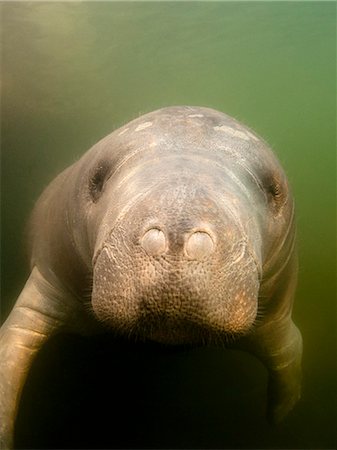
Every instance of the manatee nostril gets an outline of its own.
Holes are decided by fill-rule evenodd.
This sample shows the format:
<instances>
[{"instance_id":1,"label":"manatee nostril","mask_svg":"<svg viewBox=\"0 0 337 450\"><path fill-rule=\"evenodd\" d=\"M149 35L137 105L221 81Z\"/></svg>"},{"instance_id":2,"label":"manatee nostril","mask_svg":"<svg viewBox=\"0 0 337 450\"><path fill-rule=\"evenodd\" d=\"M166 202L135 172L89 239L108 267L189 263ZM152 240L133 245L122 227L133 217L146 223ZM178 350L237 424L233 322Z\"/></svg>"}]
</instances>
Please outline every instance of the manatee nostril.
<instances>
[{"instance_id":1,"label":"manatee nostril","mask_svg":"<svg viewBox=\"0 0 337 450\"><path fill-rule=\"evenodd\" d=\"M200 260L205 258L211 254L213 250L214 246L213 241L211 237L207 232L201 231L197 231L190 235L186 244L185 249L186 253L189 258L194 259Z\"/></svg>"},{"instance_id":2,"label":"manatee nostril","mask_svg":"<svg viewBox=\"0 0 337 450\"><path fill-rule=\"evenodd\" d=\"M151 228L145 233L141 241L141 244L145 251L151 256L157 256L165 252L166 248L166 239L164 233L159 229L155 228Z\"/></svg>"}]
</instances>

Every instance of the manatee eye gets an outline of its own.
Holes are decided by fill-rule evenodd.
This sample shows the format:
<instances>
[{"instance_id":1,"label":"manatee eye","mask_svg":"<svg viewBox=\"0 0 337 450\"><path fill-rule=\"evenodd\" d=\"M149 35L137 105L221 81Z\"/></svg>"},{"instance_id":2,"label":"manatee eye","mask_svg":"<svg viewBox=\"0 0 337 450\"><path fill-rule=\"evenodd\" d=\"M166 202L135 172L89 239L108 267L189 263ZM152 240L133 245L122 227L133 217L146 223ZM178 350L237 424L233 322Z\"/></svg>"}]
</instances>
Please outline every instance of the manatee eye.
<instances>
[{"instance_id":1,"label":"manatee eye","mask_svg":"<svg viewBox=\"0 0 337 450\"><path fill-rule=\"evenodd\" d=\"M270 177L266 183L265 185L265 189L268 197L269 202L273 205L274 209L278 212L281 207L282 207L286 200L287 195L286 191L286 187L282 184L281 180L279 180L274 177Z\"/></svg>"},{"instance_id":2,"label":"manatee eye","mask_svg":"<svg viewBox=\"0 0 337 450\"><path fill-rule=\"evenodd\" d=\"M282 192L280 184L275 180L273 180L269 185L267 188L267 192L275 199L279 199L282 195Z\"/></svg>"},{"instance_id":3,"label":"manatee eye","mask_svg":"<svg viewBox=\"0 0 337 450\"><path fill-rule=\"evenodd\" d=\"M106 161L101 161L93 173L89 178L89 192L93 202L97 202L101 195L103 191L106 180L107 180L110 169L110 164Z\"/></svg>"}]
</instances>

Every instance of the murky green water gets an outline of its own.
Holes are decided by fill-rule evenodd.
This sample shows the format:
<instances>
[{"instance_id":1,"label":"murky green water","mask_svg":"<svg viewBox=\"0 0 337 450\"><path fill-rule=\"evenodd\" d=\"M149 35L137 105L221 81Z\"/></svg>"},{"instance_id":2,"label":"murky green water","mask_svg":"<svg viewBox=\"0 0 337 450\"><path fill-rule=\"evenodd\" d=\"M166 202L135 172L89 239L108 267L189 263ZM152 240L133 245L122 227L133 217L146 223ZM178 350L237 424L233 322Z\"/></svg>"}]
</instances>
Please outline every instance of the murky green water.
<instances>
[{"instance_id":1,"label":"murky green water","mask_svg":"<svg viewBox=\"0 0 337 450\"><path fill-rule=\"evenodd\" d=\"M209 106L226 112L252 127L269 141L285 167L296 197L300 256L300 279L294 314L304 338L304 380L303 399L284 424L277 428L269 428L263 417L266 375L260 366L247 355L222 356L222 351L199 350L187 355L150 357L146 350L142 361L135 361L150 387L158 389L152 397L129 396L122 415L126 431L115 440L116 431L106 418L101 430L86 442L85 437L97 413L91 400L89 410L81 418L83 429L76 423L73 432L53 431L54 416L49 412L44 422L35 411L50 405L58 412L57 402L72 365L60 354L68 345L60 343L51 347L60 366L52 362L43 370L43 357L35 369L35 377L24 393L17 440L22 447L39 443L57 447L62 432L68 437L68 446L100 446L224 448L335 448L336 422L336 293L335 289L336 227L335 151L336 99L335 79L336 6L334 2L167 2L81 2L77 3L9 2L2 5L3 46L2 51L2 221L2 313L4 318L19 292L28 273L23 244L24 225L35 200L46 184L63 168L75 160L96 141L118 126L142 113L167 105L184 104ZM39 368L49 379L41 395ZM103 362L93 350L92 359L104 373ZM110 404L112 423L116 423L116 408ZM86 347L83 343L74 344L73 354ZM31 407L39 428L34 430ZM83 362L77 361L77 370L83 370ZM126 363L120 356L118 360L123 368ZM75 421L67 411L67 421ZM104 387L98 391L104 399ZM69 400L69 408L77 406ZM119 407L124 404L120 394ZM103 379L109 385L106 373Z\"/></svg>"}]
</instances>

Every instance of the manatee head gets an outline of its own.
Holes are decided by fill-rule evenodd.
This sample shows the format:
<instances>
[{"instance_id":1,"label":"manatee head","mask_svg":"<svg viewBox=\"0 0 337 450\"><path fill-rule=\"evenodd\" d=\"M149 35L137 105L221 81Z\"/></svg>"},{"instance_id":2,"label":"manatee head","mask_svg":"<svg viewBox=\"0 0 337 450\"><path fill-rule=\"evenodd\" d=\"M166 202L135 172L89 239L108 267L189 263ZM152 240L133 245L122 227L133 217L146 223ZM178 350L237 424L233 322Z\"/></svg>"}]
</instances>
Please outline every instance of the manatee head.
<instances>
[{"instance_id":1,"label":"manatee head","mask_svg":"<svg viewBox=\"0 0 337 450\"><path fill-rule=\"evenodd\" d=\"M108 161L97 164L99 174L92 176L90 220L92 250L93 284L91 303L95 317L120 334L172 344L196 343L231 340L249 332L256 322L259 309L258 300L266 262L271 261L282 242L282 236L289 220L291 207L286 195L279 195L279 188L271 189L277 176L282 189L287 186L284 176L276 159L263 141L228 116L203 108L192 110L178 107L160 110L132 122L103 142L105 148L98 156ZM287 205L287 216L283 212L283 205Z\"/></svg>"}]
</instances>

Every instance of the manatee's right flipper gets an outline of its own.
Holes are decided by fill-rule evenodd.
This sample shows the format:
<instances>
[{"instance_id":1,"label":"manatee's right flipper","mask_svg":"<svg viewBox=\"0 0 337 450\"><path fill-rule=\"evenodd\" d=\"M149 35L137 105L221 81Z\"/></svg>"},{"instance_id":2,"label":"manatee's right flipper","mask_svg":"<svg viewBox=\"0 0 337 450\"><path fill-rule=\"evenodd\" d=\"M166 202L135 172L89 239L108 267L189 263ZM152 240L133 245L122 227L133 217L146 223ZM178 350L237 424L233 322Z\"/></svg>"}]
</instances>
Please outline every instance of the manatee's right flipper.
<instances>
[{"instance_id":1,"label":"manatee's right flipper","mask_svg":"<svg viewBox=\"0 0 337 450\"><path fill-rule=\"evenodd\" d=\"M273 320L256 329L248 338L243 340L240 346L241 350L247 350L254 354L263 362L269 372L268 389L268 417L271 423L278 423L284 418L299 400L301 393L301 387L302 375L301 370L302 348L302 335L289 316L281 320Z\"/></svg>"},{"instance_id":2,"label":"manatee's right flipper","mask_svg":"<svg viewBox=\"0 0 337 450\"><path fill-rule=\"evenodd\" d=\"M70 301L62 295L44 279L38 270L34 268L12 311L0 330L0 449L10 449L13 444L13 436L14 424L21 392L34 357L45 342L51 335L62 328L71 320L74 313L74 300Z\"/></svg>"}]
</instances>

